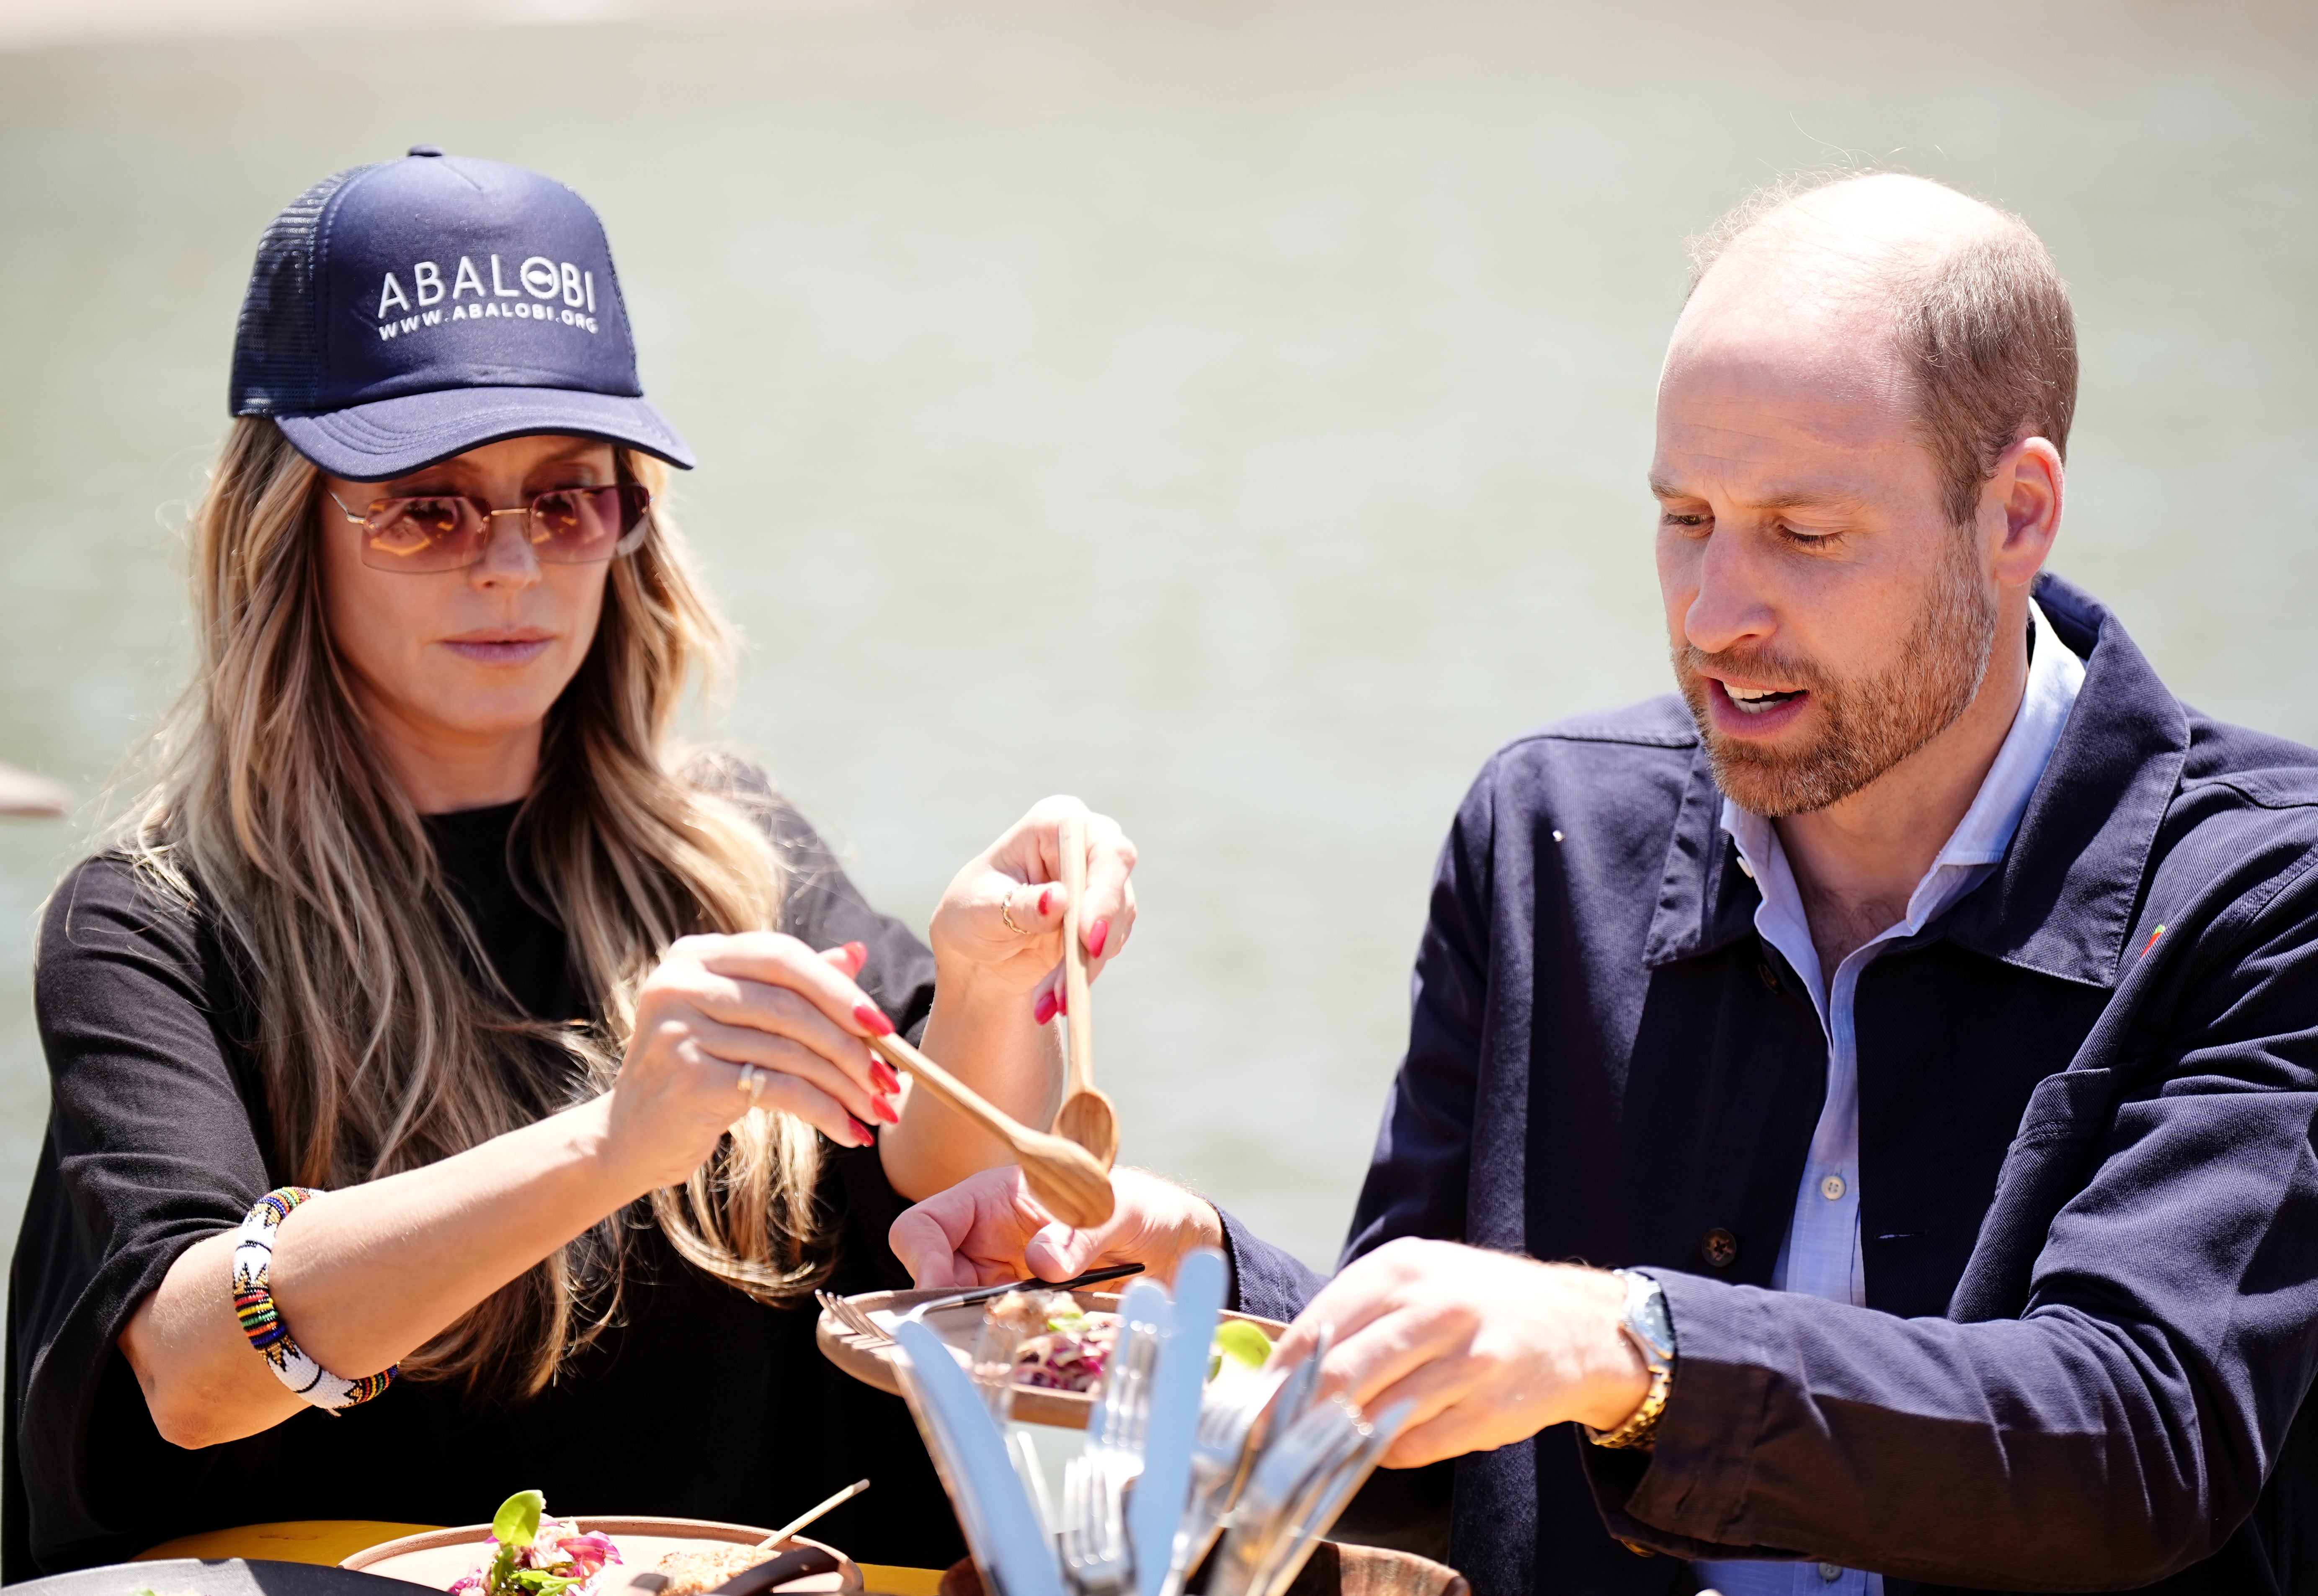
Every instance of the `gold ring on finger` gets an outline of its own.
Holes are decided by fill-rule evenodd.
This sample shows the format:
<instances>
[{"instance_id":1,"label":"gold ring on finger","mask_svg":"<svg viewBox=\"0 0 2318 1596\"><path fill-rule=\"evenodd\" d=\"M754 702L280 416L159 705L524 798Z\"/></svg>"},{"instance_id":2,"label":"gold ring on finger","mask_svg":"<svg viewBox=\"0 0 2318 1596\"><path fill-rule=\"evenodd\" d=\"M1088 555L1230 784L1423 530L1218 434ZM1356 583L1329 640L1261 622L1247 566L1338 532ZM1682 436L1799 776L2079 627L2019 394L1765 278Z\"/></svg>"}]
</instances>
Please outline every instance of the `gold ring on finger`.
<instances>
[{"instance_id":1,"label":"gold ring on finger","mask_svg":"<svg viewBox=\"0 0 2318 1596\"><path fill-rule=\"evenodd\" d=\"M1011 914L1011 890L1002 897L1001 909L1002 919L1008 928L1017 936L1027 936L1032 934L1031 930L1017 924Z\"/></svg>"},{"instance_id":2,"label":"gold ring on finger","mask_svg":"<svg viewBox=\"0 0 2318 1596\"><path fill-rule=\"evenodd\" d=\"M759 1098L763 1086L763 1077L759 1066L750 1063L741 1065L739 1081L740 1088L748 1094L753 1105Z\"/></svg>"}]
</instances>

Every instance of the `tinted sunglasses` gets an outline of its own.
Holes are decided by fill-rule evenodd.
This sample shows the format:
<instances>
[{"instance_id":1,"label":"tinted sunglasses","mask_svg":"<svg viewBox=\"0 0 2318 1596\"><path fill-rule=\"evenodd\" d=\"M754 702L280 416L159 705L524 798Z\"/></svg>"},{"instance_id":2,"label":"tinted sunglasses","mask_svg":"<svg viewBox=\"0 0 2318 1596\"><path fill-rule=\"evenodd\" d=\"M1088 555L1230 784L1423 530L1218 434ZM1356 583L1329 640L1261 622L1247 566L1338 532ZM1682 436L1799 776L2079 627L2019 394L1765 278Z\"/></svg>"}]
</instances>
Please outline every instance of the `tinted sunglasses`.
<instances>
[{"instance_id":1,"label":"tinted sunglasses","mask_svg":"<svg viewBox=\"0 0 2318 1596\"><path fill-rule=\"evenodd\" d=\"M638 483L623 483L606 487L554 489L538 495L522 508L497 509L466 495L434 494L375 500L360 515L330 494L349 522L362 528L362 562L375 569L409 573L449 571L472 567L484 560L497 517L521 516L524 533L535 556L543 562L587 563L602 561L633 551L649 533L650 490Z\"/></svg>"}]
</instances>

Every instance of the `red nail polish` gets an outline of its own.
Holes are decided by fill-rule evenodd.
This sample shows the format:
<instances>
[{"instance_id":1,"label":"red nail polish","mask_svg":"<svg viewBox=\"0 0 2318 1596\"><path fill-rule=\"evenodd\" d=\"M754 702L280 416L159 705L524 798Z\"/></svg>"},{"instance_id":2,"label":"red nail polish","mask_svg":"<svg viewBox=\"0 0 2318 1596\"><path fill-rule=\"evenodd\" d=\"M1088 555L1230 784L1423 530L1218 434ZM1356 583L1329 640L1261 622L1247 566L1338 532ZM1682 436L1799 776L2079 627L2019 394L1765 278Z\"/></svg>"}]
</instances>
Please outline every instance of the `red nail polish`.
<instances>
[{"instance_id":1,"label":"red nail polish","mask_svg":"<svg viewBox=\"0 0 2318 1596\"><path fill-rule=\"evenodd\" d=\"M845 950L857 968L866 964L867 952L866 945L857 940L844 944Z\"/></svg>"},{"instance_id":2,"label":"red nail polish","mask_svg":"<svg viewBox=\"0 0 2318 1596\"><path fill-rule=\"evenodd\" d=\"M1051 913L1051 904L1054 888L1050 886L1043 889L1038 901L1037 912L1041 919Z\"/></svg>"},{"instance_id":3,"label":"red nail polish","mask_svg":"<svg viewBox=\"0 0 2318 1596\"><path fill-rule=\"evenodd\" d=\"M857 1006L853 1011L854 1018L874 1036L890 1036L895 1031L892 1021L873 1005L866 1003Z\"/></svg>"},{"instance_id":4,"label":"red nail polish","mask_svg":"<svg viewBox=\"0 0 2318 1596\"><path fill-rule=\"evenodd\" d=\"M873 1145L876 1141L876 1133L872 1128L857 1118L849 1116L849 1122L854 1128L859 1138L859 1144L863 1146Z\"/></svg>"},{"instance_id":5,"label":"red nail polish","mask_svg":"<svg viewBox=\"0 0 2318 1596\"><path fill-rule=\"evenodd\" d=\"M1107 918L1096 921L1091 928L1086 938L1089 955L1092 957L1101 957L1107 938L1109 924Z\"/></svg>"},{"instance_id":6,"label":"red nail polish","mask_svg":"<svg viewBox=\"0 0 2318 1596\"><path fill-rule=\"evenodd\" d=\"M1045 1026L1054 1018L1058 1007L1056 996L1051 991L1041 993L1034 1008L1034 1024Z\"/></svg>"},{"instance_id":7,"label":"red nail polish","mask_svg":"<svg viewBox=\"0 0 2318 1596\"><path fill-rule=\"evenodd\" d=\"M898 1112L886 1098L880 1096L872 1098L873 1109L887 1125L897 1125L899 1121Z\"/></svg>"},{"instance_id":8,"label":"red nail polish","mask_svg":"<svg viewBox=\"0 0 2318 1596\"><path fill-rule=\"evenodd\" d=\"M873 1080L885 1093L895 1093L900 1089L900 1080L897 1073L881 1060L873 1059L870 1065Z\"/></svg>"},{"instance_id":9,"label":"red nail polish","mask_svg":"<svg viewBox=\"0 0 2318 1596\"><path fill-rule=\"evenodd\" d=\"M1067 988L1057 988L1056 994L1056 1013L1067 1016Z\"/></svg>"}]
</instances>

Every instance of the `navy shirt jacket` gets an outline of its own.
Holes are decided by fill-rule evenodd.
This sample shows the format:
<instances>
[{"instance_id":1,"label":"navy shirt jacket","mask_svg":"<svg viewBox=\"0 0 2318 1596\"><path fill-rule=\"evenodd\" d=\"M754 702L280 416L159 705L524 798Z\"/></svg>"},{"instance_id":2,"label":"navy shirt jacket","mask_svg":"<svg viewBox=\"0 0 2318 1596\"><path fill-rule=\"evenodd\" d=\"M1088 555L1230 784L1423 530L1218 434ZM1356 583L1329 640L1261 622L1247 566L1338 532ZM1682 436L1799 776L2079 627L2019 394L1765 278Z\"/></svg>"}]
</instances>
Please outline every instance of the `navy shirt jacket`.
<instances>
[{"instance_id":1,"label":"navy shirt jacket","mask_svg":"<svg viewBox=\"0 0 2318 1596\"><path fill-rule=\"evenodd\" d=\"M2318 1587L2318 1456L2301 1412L2318 1349L2318 750L2213 721L2178 701L2099 603L2048 574L2034 596L2086 673L2074 706L2004 858L1983 882L1863 971L1855 994L1864 1308L1768 1289L1826 1089L1828 1040L1797 972L1756 932L1756 886L1739 867L1703 749L1678 697L1541 730L1500 749L1472 786L1442 852L1415 972L1412 1031L1343 1256L1347 1261L1400 1236L1443 1238L1540 1258L1643 1269L1662 1284L1677 1336L1678 1370L1651 1452L1595 1448L1570 1424L1452 1464L1449 1556L1483 1596L1689 1592L1692 1559L1803 1556L1882 1573L1890 1596L1940 1590L2152 1590L2253 1596ZM1319 1278L1226 1215L1241 1309L1289 1318L1319 1288Z\"/></svg>"}]
</instances>

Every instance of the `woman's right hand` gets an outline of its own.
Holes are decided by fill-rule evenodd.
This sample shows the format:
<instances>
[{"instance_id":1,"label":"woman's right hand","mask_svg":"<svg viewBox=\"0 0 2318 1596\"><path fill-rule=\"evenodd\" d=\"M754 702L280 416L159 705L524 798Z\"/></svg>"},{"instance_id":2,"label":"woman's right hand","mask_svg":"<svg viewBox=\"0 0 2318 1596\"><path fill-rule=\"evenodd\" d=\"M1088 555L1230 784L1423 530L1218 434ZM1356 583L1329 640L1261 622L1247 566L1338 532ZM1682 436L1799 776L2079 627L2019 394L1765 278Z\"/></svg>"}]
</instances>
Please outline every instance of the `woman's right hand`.
<instances>
[{"instance_id":1,"label":"woman's right hand","mask_svg":"<svg viewBox=\"0 0 2318 1596\"><path fill-rule=\"evenodd\" d=\"M638 1192L682 1183L712 1155L722 1134L753 1107L787 1111L846 1147L873 1144L872 1123L896 1124L898 1079L864 1040L894 1027L855 982L867 954L859 943L817 953L792 937L772 932L687 937L676 942L639 991L630 1043L608 1101L607 1157L628 1170ZM759 1088L753 1097L745 1083L744 1066L755 1065Z\"/></svg>"}]
</instances>

